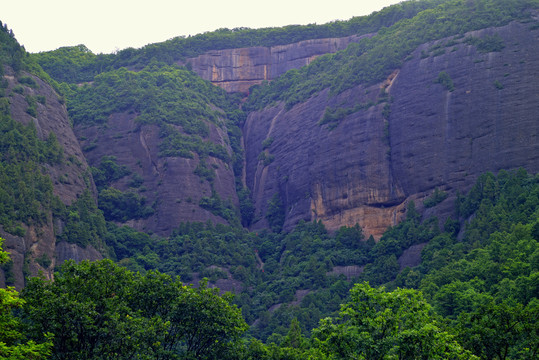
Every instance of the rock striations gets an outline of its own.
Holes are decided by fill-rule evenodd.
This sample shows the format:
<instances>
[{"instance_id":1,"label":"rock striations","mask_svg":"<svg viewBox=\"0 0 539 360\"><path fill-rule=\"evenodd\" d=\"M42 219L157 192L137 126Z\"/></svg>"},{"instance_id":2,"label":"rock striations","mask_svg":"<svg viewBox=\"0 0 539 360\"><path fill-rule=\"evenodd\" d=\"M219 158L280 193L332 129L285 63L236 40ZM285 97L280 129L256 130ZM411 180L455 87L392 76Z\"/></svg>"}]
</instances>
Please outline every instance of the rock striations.
<instances>
[{"instance_id":1,"label":"rock striations","mask_svg":"<svg viewBox=\"0 0 539 360\"><path fill-rule=\"evenodd\" d=\"M289 229L300 220L321 220L331 229L359 223L367 233L379 237L388 225L393 225L402 217L408 201L415 200L418 205L437 188L446 191L450 196L435 209L429 209L428 214L447 216L451 210L456 191L467 191L482 172L523 167L534 173L539 170L538 112L539 74L539 31L530 29L529 24L515 22L503 27L486 29L467 34L466 37L500 36L506 46L498 52L481 52L473 45L463 41L446 48L444 52L429 53L429 49L446 43L448 39L422 45L412 55L386 82L369 87L358 86L332 98L326 90L287 111L282 104L250 114L244 128L246 155L246 183L252 191L259 220L255 227L267 226L265 218L268 203L276 193L282 200L286 217L284 228ZM349 114L332 127L320 124L327 107L351 108L370 101L378 104ZM259 160L262 151L272 155L272 163ZM441 73L452 81L451 88L439 80ZM381 88L389 95L388 102L380 101ZM263 150L262 141L272 138L270 147Z\"/></svg>"},{"instance_id":2,"label":"rock striations","mask_svg":"<svg viewBox=\"0 0 539 360\"><path fill-rule=\"evenodd\" d=\"M265 80L272 80L290 70L299 68L308 64L320 55L331 53L344 49L352 42L357 42L362 38L370 35L354 36L340 38L332 38L307 40L292 44L267 47L254 47L235 49L218 50L212 51L186 61L196 73L204 79L210 81L229 92L240 92L247 93L250 87L261 83Z\"/></svg>"},{"instance_id":3,"label":"rock striations","mask_svg":"<svg viewBox=\"0 0 539 360\"><path fill-rule=\"evenodd\" d=\"M368 235L379 237L388 226L396 224L404 215L408 203L414 199L417 206L437 188L450 195L441 204L426 210L425 215L448 216L456 193L467 191L482 172L523 167L535 174L539 169L539 97L539 29L524 23L515 22L503 27L486 29L467 34L459 40L445 39L421 45L383 83L366 86L360 85L334 96L326 89L288 110L282 102L249 114L243 128L245 162L243 182L250 189L255 208L254 229L268 227L266 215L270 201L277 195L283 205L285 230L289 230L298 222L320 220L331 230L358 223ZM146 201L154 206L155 213L148 218L129 222L134 228L166 236L183 221L227 222L223 218L201 207L200 199L215 195L237 206L236 184L231 164L209 155L205 162L216 171L212 186L193 173L201 159L159 157L159 129L156 125L136 123L134 112L112 114L106 126L75 127L75 131L84 149L94 148L83 154L71 127L65 107L48 85L36 78L37 88L28 90L46 98L46 102L37 105L37 117L27 115L24 95L15 94L11 100L11 114L23 123L34 122L38 134L43 140L51 131L56 134L68 161L46 168L54 184L54 191L65 204L69 204L88 187L95 193L87 163L96 166L104 155L114 155L119 165L124 165L144 179ZM273 79L289 70L309 64L317 56L342 49L360 37L312 40L289 45L213 51L186 61L197 74L230 92L248 92L249 86ZM41 229L27 229L24 239L1 232L14 261L15 286L23 286L23 267L34 275L41 269L50 277L56 260L44 267L34 260L45 255L50 259L97 258L101 255L93 248L81 249L71 244L56 245L56 236L63 226L50 222ZM225 123L208 123L211 141L232 152ZM463 41L467 37L488 36L500 38L504 46L490 52L481 51L474 43ZM354 109L332 123L324 123L324 114L331 108ZM112 185L121 190L127 189L129 178L122 178ZM11 89L19 83L9 71L5 76Z\"/></svg>"}]
</instances>

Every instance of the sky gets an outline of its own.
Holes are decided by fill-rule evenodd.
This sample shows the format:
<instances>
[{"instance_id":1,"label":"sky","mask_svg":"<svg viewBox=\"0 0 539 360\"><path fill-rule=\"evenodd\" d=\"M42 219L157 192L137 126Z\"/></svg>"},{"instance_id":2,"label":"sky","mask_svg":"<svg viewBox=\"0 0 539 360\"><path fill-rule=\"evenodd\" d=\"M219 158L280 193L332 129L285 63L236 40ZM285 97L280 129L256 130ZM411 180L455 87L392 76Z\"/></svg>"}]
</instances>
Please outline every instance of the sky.
<instances>
[{"instance_id":1,"label":"sky","mask_svg":"<svg viewBox=\"0 0 539 360\"><path fill-rule=\"evenodd\" d=\"M352 17L366 15L403 0L262 0L154 0L148 1L130 0L1 0L0 20L10 28L19 42L31 53L54 50L60 47L84 44L95 53L111 53L129 47L139 48L150 43L161 42L177 36L193 35L222 28L230 28L247 27L251 28L274 27L296 24L322 24L336 20L347 20Z\"/></svg>"}]
</instances>

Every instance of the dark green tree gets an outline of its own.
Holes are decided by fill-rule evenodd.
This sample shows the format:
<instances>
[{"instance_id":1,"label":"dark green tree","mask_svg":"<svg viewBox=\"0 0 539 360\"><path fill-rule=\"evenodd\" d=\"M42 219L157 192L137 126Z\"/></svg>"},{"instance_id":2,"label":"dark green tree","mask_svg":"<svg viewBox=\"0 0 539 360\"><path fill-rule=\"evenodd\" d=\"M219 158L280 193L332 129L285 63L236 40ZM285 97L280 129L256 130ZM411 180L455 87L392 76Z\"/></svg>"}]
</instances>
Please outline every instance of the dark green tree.
<instances>
[{"instance_id":1,"label":"dark green tree","mask_svg":"<svg viewBox=\"0 0 539 360\"><path fill-rule=\"evenodd\" d=\"M211 359L228 356L240 346L240 337L247 328L239 309L229 304L229 296L220 297L217 289L210 289L204 280L198 288L184 286L179 279L153 271L144 274L134 273L107 260L94 262L84 261L78 264L72 261L66 262L55 277L55 282L33 277L22 294L26 302L22 316L28 326L28 333L36 339L42 339L45 331L54 334L52 359L171 359L184 358Z\"/></svg>"}]
</instances>

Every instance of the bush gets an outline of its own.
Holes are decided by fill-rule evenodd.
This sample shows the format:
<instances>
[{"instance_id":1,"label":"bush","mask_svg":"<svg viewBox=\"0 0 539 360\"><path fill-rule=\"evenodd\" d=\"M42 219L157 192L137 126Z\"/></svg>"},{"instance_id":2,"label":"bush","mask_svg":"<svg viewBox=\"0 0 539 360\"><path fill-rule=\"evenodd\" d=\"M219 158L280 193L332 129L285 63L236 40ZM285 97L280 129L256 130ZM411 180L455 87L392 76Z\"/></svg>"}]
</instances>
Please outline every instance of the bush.
<instances>
[{"instance_id":1,"label":"bush","mask_svg":"<svg viewBox=\"0 0 539 360\"><path fill-rule=\"evenodd\" d=\"M446 88L446 90L450 91L451 92L455 90L453 82L450 76L445 71L441 71L443 72L440 72L436 81L436 83L440 84Z\"/></svg>"}]
</instances>

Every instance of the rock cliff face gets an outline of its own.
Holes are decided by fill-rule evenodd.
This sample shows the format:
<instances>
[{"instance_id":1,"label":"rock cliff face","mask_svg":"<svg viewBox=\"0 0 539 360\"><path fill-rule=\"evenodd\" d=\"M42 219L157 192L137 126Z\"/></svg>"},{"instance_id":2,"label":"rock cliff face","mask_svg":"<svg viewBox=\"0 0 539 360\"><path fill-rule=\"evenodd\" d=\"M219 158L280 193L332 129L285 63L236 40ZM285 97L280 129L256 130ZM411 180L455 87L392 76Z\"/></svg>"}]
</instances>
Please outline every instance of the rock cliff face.
<instances>
[{"instance_id":1,"label":"rock cliff face","mask_svg":"<svg viewBox=\"0 0 539 360\"><path fill-rule=\"evenodd\" d=\"M539 169L539 104L539 29L532 30L529 24L512 23L507 26L476 31L461 38L444 39L422 45L382 83L368 86L356 86L334 97L327 89L290 109L280 104L250 114L243 128L245 158L244 181L251 191L256 210L254 229L268 226L266 215L270 200L277 194L282 203L285 216L284 229L289 230L300 220L322 220L329 230L358 223L366 233L379 237L389 225L395 225L404 215L407 204L413 199L421 210L423 200L437 188L448 192L448 198L434 208L426 209L425 214L445 216L450 213L456 191L467 191L482 172L523 167L535 174ZM20 84L14 75L7 70L8 92L18 85L24 85L25 94L13 93L10 102L12 117L26 124L33 122L40 138L44 139L53 131L64 150L65 160L61 165L45 167L54 184L54 192L67 205L89 187L95 193L87 163L97 166L104 155L115 155L118 165L124 165L142 178L148 205L153 205L155 213L146 219L132 220L127 224L141 230L167 236L180 222L195 221L225 223L224 219L201 207L200 200L213 194L210 184L195 174L200 158L159 157L160 131L157 126L135 123L136 113L118 113L111 115L106 126L75 127L75 132L86 151L84 156L70 124L65 107L47 84L36 78L37 88ZM215 51L188 61L196 73L229 91L247 91L248 87L309 63L314 57L343 48L358 37L314 40L291 45ZM97 250L69 244L56 244L56 232L62 230L49 213L48 224L40 228L27 228L25 237L16 237L0 230L0 235L6 239L5 249L12 253L16 288L24 285L23 273L37 274L40 270L50 277L57 261L68 259L99 258ZM232 165L210 155L205 162L215 170L214 189L221 199L238 204ZM231 151L225 124L208 123L211 141ZM483 52L467 38L480 38L495 37L504 45L494 51ZM328 108L359 108L331 124L321 123ZM32 117L27 112L27 94L43 96L46 102L37 104L37 117ZM130 177L125 177L112 184L116 189L128 190ZM49 258L50 262L36 262L36 258ZM5 285L5 278L0 275L0 286Z\"/></svg>"},{"instance_id":2,"label":"rock cliff face","mask_svg":"<svg viewBox=\"0 0 539 360\"><path fill-rule=\"evenodd\" d=\"M307 65L318 56L344 49L352 42L356 42L363 37L371 35L353 36L341 38L334 38L307 40L292 44L268 47L254 47L235 49L218 50L212 51L186 61L191 66L193 71L206 80L210 81L229 92L241 92L246 93L251 86L258 84L265 80L272 80L290 70Z\"/></svg>"},{"instance_id":3,"label":"rock cliff face","mask_svg":"<svg viewBox=\"0 0 539 360\"><path fill-rule=\"evenodd\" d=\"M30 123L34 124L39 138L45 140L51 132L55 133L59 143L64 148L64 162L53 166L46 165L45 170L53 182L54 192L64 204L70 205L88 186L89 181L91 190L95 191L92 180L87 175L88 166L72 129L65 106L60 100L56 92L47 84L37 77L27 74L22 75L32 77L37 85L32 87L20 84L9 68L4 77L8 82L6 93L11 94L10 101L10 111L12 117L26 125ZM52 214L48 214L48 219L46 224L40 227L32 226L26 228L26 233L24 237L15 236L7 233L0 228L0 236L5 239L4 250L10 252L13 265L14 286L19 289L24 286L24 275L37 275L41 270L47 278L52 276L54 268L57 263L58 249L56 242L56 230L52 218ZM76 253L83 252L90 254L88 258L100 258L101 254L93 248L83 249L71 243L69 248L62 251L61 260L76 258ZM43 104L38 102L36 108L37 116L33 117L26 112L28 105L25 96L43 96L45 100ZM24 90L23 94L11 91L16 85L23 86ZM0 287L5 285L5 278L0 275ZM38 258L51 260L38 262Z\"/></svg>"},{"instance_id":4,"label":"rock cliff face","mask_svg":"<svg viewBox=\"0 0 539 360\"><path fill-rule=\"evenodd\" d=\"M325 91L287 111L282 104L249 115L244 128L246 155L246 183L252 191L259 221L253 227L267 226L265 216L268 203L276 193L281 197L286 217L284 226L287 230L300 220L322 220L329 229L359 223L367 233L379 237L388 226L394 224L403 216L407 203L414 199L417 206L438 187L451 195L436 208L427 210L427 214L448 215L457 190L467 191L480 173L522 167L533 173L539 171L538 104L539 84L536 80L539 72L539 30L530 30L529 24L512 23L504 27L487 29L467 34L440 53L430 50L455 39L445 39L420 46L404 64L383 83L368 88L357 86L333 98ZM327 107L351 108L371 100L378 104L343 117L334 129L319 124ZM482 53L470 42L463 41L467 37L481 37L494 36L501 38L504 46L500 51ZM390 102L378 101L382 87L389 95ZM264 150L262 143L267 139L272 139L271 145ZM442 82L439 77L450 78L450 84ZM264 162L260 158L273 159Z\"/></svg>"},{"instance_id":5,"label":"rock cliff face","mask_svg":"<svg viewBox=\"0 0 539 360\"><path fill-rule=\"evenodd\" d=\"M141 125L133 121L138 114L118 113L111 115L106 126L75 127L75 131L83 148L90 149L85 153L91 166L98 166L102 157L113 155L119 165L125 166L142 177L145 190L143 194L147 200L147 204L154 206L155 213L146 219L130 220L127 224L139 230L156 233L160 235L167 235L182 222L204 222L209 220L215 223L227 223L224 219L199 206L200 198L212 196L211 185L194 173L199 161L198 157L191 159L176 157L162 157L158 155L160 141L158 125ZM230 165L210 155L206 161L207 165L215 169L214 189L223 200L230 199L236 206L238 201L235 189L235 179ZM225 146L230 153L228 136L224 130L212 123L208 122L210 129L210 141ZM111 185L120 190L127 191L130 177L124 177Z\"/></svg>"}]
</instances>

